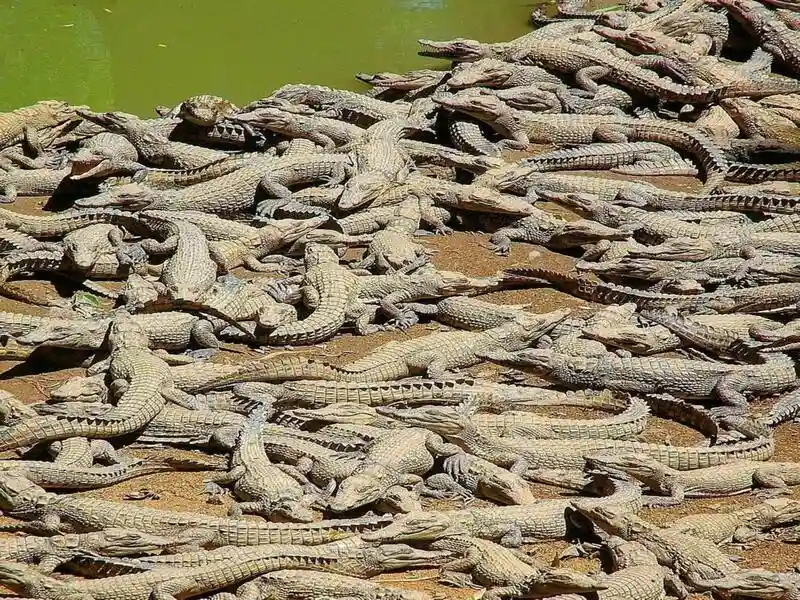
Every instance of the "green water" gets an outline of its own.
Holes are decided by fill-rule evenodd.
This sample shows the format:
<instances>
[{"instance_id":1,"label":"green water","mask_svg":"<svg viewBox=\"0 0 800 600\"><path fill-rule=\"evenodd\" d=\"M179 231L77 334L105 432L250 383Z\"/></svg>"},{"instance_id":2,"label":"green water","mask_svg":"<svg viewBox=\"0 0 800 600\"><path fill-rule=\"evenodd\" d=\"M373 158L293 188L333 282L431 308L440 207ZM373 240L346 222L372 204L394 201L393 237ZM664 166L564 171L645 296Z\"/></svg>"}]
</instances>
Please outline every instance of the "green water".
<instances>
[{"instance_id":1,"label":"green water","mask_svg":"<svg viewBox=\"0 0 800 600\"><path fill-rule=\"evenodd\" d=\"M0 0L0 20L5 35L0 36L0 110L6 110L47 98L56 98L102 110L116 109L150 116L155 105L171 105L192 94L207 93L224 96L241 103L262 97L284 83L301 82L359 89L352 75L357 72L395 71L447 65L416 56L416 38L444 39L460 36L496 41L510 39L529 30L527 23L532 0L192 0Z\"/></svg>"}]
</instances>

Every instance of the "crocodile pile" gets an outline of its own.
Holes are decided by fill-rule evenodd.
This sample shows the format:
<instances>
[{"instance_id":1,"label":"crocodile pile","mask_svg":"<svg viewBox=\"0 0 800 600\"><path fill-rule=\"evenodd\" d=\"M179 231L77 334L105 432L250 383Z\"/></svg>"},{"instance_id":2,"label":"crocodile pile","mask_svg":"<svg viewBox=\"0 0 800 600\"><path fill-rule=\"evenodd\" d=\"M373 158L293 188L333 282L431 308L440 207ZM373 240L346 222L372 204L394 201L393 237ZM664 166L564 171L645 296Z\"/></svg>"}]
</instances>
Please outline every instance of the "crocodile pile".
<instances>
[{"instance_id":1,"label":"crocodile pile","mask_svg":"<svg viewBox=\"0 0 800 600\"><path fill-rule=\"evenodd\" d=\"M49 600L305 599L419 599L462 596L479 587L486 599L522 598L653 600L710 592L719 598L800 598L800 576L777 564L764 569L730 559L725 544L795 544L800 530L800 501L781 496L800 484L800 462L789 461L775 428L800 414L795 358L800 343L800 180L800 34L793 0L670 0L628 4L624 10L593 12L562 2L555 17L533 13L534 31L507 43L420 40L421 55L453 60L451 69L357 75L373 89L360 93L311 85L288 85L243 107L215 96L194 96L150 119L47 100L0 116L0 291L16 309L0 312L0 359L21 363L3 376L9 388L0 392L0 530L21 535L0 537L0 586L24 596ZM158 503L148 488L112 500L101 492L136 478L183 471L208 506L181 511ZM498 258L461 273L437 253L458 231L483 235ZM56 371L77 367L39 402L12 392L14 373ZM746 493L750 503L669 519L667 507ZM675 443L653 436L651 416L681 424L708 441ZM509 290L530 298L544 287L566 293L537 313L528 305L492 302ZM435 569L436 585L411 585L418 573L373 579L384 572ZM333 357L363 335L374 341L357 360ZM506 257L524 244L537 245L525 265ZM572 558L611 558L588 571ZM58 298L43 286L58 280ZM43 208L24 198L48 198Z\"/></svg>"}]
</instances>

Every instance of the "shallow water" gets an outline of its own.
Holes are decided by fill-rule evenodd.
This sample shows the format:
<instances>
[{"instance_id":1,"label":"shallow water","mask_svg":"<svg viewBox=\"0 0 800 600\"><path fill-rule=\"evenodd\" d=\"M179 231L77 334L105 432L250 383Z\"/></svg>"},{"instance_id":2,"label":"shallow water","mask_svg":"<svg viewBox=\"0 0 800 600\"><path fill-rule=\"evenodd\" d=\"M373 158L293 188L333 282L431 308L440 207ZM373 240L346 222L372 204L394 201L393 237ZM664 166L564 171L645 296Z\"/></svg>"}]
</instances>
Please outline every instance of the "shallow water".
<instances>
[{"instance_id":1,"label":"shallow water","mask_svg":"<svg viewBox=\"0 0 800 600\"><path fill-rule=\"evenodd\" d=\"M444 39L461 36L491 41L509 40L530 30L527 22L532 6L531 0L181 0L0 0L2 84L0 88L0 111L24 105L45 98L56 98L102 110L115 109L151 116L154 105L171 105L192 94L207 93L222 95L240 103L262 97L284 83L301 82L359 89L354 72L401 71L429 67L447 67L446 63L416 56L416 38Z\"/></svg>"}]
</instances>

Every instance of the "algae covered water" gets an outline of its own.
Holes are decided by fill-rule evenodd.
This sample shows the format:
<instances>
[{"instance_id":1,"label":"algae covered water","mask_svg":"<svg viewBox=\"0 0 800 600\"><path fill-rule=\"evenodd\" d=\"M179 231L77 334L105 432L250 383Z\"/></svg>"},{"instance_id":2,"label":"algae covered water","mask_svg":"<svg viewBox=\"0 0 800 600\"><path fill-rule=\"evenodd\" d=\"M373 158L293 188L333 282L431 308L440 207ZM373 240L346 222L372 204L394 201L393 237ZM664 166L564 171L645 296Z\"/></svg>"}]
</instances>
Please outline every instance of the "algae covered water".
<instances>
[{"instance_id":1,"label":"algae covered water","mask_svg":"<svg viewBox=\"0 0 800 600\"><path fill-rule=\"evenodd\" d=\"M51 0L0 0L0 19L5 33L0 39L3 84L0 88L0 110L6 110L47 98L56 98L102 110L114 109L150 116L155 105L173 104L192 94L207 93L225 96L236 102L246 102L266 95L284 83L310 83L359 89L354 72L402 71L418 68L446 68L447 63L416 56L418 38L444 39L461 36L491 41L507 40L529 31L530 0Z\"/></svg>"}]
</instances>

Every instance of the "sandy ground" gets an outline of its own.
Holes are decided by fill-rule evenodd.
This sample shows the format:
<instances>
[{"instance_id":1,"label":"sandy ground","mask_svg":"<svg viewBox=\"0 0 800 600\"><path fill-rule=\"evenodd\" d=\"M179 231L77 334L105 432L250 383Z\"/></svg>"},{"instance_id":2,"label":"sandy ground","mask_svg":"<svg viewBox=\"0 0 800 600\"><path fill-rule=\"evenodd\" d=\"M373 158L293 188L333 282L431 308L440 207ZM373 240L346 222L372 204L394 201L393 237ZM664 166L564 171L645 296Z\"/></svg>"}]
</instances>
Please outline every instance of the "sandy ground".
<instances>
[{"instance_id":1,"label":"sandy ground","mask_svg":"<svg viewBox=\"0 0 800 600\"><path fill-rule=\"evenodd\" d=\"M533 259L536 264L559 270L570 270L574 258L522 243L514 243L509 257L498 257L488 248L488 236L457 233L446 237L424 237L419 240L434 251L432 261L439 268L461 271L469 275L486 275L515 264L530 264L530 252L536 250L542 253ZM87 496L122 502L125 495L144 489L154 492L158 499L135 501L141 506L180 511L191 511L220 516L226 514L228 499L224 505L207 504L202 485L207 473L171 473L141 477L109 488L87 492ZM43 401L48 391L68 378L82 373L82 369L55 369L49 364L34 365L11 361L0 361L0 388L30 403ZM367 337L343 334L317 349L334 362L349 361L366 354L387 341L414 337L443 329L436 322L416 326L405 332L386 332ZM760 542L751 546L734 548L731 553L742 556L742 566L790 569L800 562L800 547L779 542ZM561 307L580 307L586 302L554 290L541 288L499 292L486 295L484 299L498 303L528 304L531 312L545 312ZM642 516L663 525L675 517L700 512L726 512L758 502L751 494L733 498L687 501L676 508L645 510ZM437 584L435 570L384 574L376 579L398 585L428 591L438 598L472 598L477 591L456 589ZM672 422L652 418L643 436L644 441L677 444L699 444L703 439L697 432ZM776 460L797 460L800 427L789 423L776 430ZM527 551L546 561L551 561L567 546L567 542L555 542L525 547ZM59 292L47 281L27 281L16 284L22 289L56 298ZM0 310L42 314L45 309L2 298L0 302ZM599 570L599 562L575 558L561 565L589 572ZM591 418L595 415L581 409L553 408L545 412L552 415ZM40 200L20 200L11 209L35 213L42 206ZM229 361L241 360L252 352L243 348L238 353L224 351L213 360ZM533 491L542 498L559 497L561 491L537 484ZM496 374L498 368L480 365L469 371L484 376ZM660 180L657 184L672 187L694 187L685 180ZM460 508L459 504L426 501L426 508ZM795 488L791 496L800 498L800 488Z\"/></svg>"}]
</instances>

